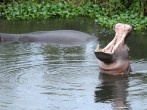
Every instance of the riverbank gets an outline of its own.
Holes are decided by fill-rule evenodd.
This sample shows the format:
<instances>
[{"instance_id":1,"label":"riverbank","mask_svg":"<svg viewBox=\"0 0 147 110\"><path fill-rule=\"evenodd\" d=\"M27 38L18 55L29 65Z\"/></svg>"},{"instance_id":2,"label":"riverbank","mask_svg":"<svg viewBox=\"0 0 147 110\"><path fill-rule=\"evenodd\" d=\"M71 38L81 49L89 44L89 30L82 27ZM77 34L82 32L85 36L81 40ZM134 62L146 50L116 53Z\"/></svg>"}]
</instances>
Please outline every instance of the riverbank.
<instances>
[{"instance_id":1,"label":"riverbank","mask_svg":"<svg viewBox=\"0 0 147 110\"><path fill-rule=\"evenodd\" d=\"M35 2L27 2L17 3L17 2L5 4L0 4L0 16L2 19L13 20L36 20L40 19L40 20L52 18L68 18L79 17L84 16L89 17L94 19L96 23L100 24L100 25L105 27L112 28L112 26L118 22L126 23L131 24L134 28L134 30L146 30L147 28L147 16L139 16L138 13L130 8L127 9L123 8L117 8L117 9L105 7L100 6L100 5L89 2L85 4L77 4L79 5L72 4L68 2L44 2L44 1L39 3Z\"/></svg>"}]
</instances>

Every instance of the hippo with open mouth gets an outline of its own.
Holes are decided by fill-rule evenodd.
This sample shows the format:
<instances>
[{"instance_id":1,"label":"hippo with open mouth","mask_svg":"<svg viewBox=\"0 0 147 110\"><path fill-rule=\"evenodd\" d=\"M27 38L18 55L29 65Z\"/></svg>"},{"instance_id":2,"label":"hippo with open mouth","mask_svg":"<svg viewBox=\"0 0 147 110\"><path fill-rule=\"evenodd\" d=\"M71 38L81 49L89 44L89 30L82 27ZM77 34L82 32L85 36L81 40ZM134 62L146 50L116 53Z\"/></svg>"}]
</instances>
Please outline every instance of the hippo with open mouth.
<instances>
[{"instance_id":1,"label":"hippo with open mouth","mask_svg":"<svg viewBox=\"0 0 147 110\"><path fill-rule=\"evenodd\" d=\"M99 60L99 65L100 73L104 73L112 75L128 75L130 73L131 69L129 59L129 52L128 54L129 49L126 43L126 39L129 34L132 30L132 27L130 25L121 23L117 23L114 27L115 35L114 39L104 48L103 49L99 49L99 44L97 47L95 51L95 54L96 56Z\"/></svg>"}]
</instances>

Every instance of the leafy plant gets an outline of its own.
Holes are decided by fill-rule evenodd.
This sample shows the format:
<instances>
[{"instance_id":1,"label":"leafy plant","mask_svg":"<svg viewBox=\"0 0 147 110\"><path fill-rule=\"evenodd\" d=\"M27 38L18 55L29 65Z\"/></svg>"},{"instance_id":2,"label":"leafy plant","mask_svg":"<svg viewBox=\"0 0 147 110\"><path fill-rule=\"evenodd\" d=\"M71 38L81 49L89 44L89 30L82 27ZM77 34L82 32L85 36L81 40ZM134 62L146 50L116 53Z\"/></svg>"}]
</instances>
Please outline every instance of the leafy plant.
<instances>
[{"instance_id":1,"label":"leafy plant","mask_svg":"<svg viewBox=\"0 0 147 110\"><path fill-rule=\"evenodd\" d=\"M93 2L99 3L101 4L96 4L92 2L89 0L85 3L84 0L80 3L74 3L73 4L74 0L70 1L62 1L58 2L58 0L53 2L41 1L30 0L30 1L13 2L6 4L0 4L0 17L5 18L9 20L17 20L40 19L47 19L51 17L54 18L54 17L63 18L70 18L80 16L84 16L92 18L99 24L102 26L109 27L107 28L112 28L113 25L118 22L127 23L131 24L135 29L136 30L138 30L147 29L147 17L145 16L140 16L140 13L138 12L140 9L140 2L133 2L131 7L127 9L122 5L121 4L120 0L96 0ZM135 7L135 8L133 7L134 5ZM134 0L137 1L139 0Z\"/></svg>"}]
</instances>

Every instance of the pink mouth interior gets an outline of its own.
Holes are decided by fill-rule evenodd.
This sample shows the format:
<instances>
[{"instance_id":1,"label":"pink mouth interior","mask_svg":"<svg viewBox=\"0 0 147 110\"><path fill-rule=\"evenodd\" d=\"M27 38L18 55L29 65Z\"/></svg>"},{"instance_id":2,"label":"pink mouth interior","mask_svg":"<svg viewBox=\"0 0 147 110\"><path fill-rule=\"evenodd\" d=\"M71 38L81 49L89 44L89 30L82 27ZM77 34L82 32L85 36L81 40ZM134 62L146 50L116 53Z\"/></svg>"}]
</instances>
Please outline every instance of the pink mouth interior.
<instances>
[{"instance_id":1,"label":"pink mouth interior","mask_svg":"<svg viewBox=\"0 0 147 110\"><path fill-rule=\"evenodd\" d=\"M125 39L127 35L132 29L132 27L131 26L127 24L117 23L114 27L114 31L116 32L115 35L114 39L104 48L103 49L99 49L99 47L97 47L96 52L102 52L112 54L120 47L122 47L125 43Z\"/></svg>"}]
</instances>

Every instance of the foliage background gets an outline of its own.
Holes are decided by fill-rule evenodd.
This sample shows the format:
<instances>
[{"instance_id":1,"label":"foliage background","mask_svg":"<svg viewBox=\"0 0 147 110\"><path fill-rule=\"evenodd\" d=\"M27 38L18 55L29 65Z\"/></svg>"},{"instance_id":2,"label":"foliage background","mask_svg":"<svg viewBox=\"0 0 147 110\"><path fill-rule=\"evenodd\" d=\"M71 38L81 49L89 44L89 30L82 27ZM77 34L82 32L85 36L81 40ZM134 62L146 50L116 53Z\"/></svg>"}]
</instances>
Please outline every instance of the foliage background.
<instances>
[{"instance_id":1,"label":"foliage background","mask_svg":"<svg viewBox=\"0 0 147 110\"><path fill-rule=\"evenodd\" d=\"M39 19L47 19L51 17L54 18L54 17L63 18L71 18L80 16L84 16L92 18L99 24L106 27L111 28L115 23L120 22L131 24L134 28L136 30L138 30L147 29L147 0L42 0L2 0L0 6L0 17L4 19L11 20L18 20Z\"/></svg>"}]
</instances>

